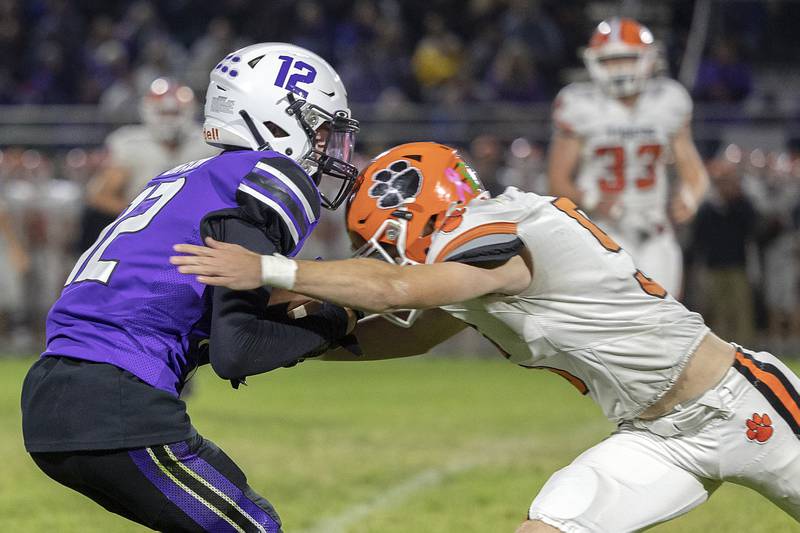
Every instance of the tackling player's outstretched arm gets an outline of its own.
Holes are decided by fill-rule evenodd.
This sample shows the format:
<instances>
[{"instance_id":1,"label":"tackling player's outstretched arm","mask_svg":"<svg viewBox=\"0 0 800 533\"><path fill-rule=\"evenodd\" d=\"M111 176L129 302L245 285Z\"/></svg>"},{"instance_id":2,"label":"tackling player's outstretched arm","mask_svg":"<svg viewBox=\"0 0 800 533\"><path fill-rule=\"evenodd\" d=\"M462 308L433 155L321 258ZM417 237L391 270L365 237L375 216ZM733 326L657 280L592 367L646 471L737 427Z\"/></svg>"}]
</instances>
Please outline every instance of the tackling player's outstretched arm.
<instances>
[{"instance_id":1,"label":"tackling player's outstretched arm","mask_svg":"<svg viewBox=\"0 0 800 533\"><path fill-rule=\"evenodd\" d=\"M680 186L678 192L672 204L672 215L676 222L681 223L686 222L694 216L708 188L709 180L706 169L693 141L690 124L686 123L672 139L672 149L675 159L675 164L680 180Z\"/></svg>"},{"instance_id":2,"label":"tackling player's outstretched arm","mask_svg":"<svg viewBox=\"0 0 800 533\"><path fill-rule=\"evenodd\" d=\"M176 251L194 255L172 256L171 262L179 266L179 271L186 274L195 274L202 283L239 289L250 289L264 284L286 289L318 299L372 312L384 312L397 309L430 308L461 302L489 294L517 294L529 286L532 278L533 266L528 254L524 252L498 265L480 267L454 262L407 266L400 266L373 259L351 259L336 261L295 261L279 256L261 256L242 247L207 239L208 247L180 244L174 247Z\"/></svg>"}]
</instances>

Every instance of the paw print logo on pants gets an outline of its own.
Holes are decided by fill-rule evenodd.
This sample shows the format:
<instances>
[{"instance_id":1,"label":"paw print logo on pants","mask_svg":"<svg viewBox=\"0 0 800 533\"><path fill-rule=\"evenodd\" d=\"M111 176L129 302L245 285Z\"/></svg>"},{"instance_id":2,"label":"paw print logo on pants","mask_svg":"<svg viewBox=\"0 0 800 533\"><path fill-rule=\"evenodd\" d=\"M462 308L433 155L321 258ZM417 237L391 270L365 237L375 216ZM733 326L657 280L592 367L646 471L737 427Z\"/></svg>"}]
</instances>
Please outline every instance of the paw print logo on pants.
<instances>
[{"instance_id":1,"label":"paw print logo on pants","mask_svg":"<svg viewBox=\"0 0 800 533\"><path fill-rule=\"evenodd\" d=\"M771 420L768 414L759 415L758 413L753 413L752 417L746 421L747 430L746 433L747 438L751 441L755 441L759 443L765 443L774 433Z\"/></svg>"},{"instance_id":2,"label":"paw print logo on pants","mask_svg":"<svg viewBox=\"0 0 800 533\"><path fill-rule=\"evenodd\" d=\"M422 175L420 171L404 160L399 160L392 163L387 167L375 173L372 178L374 182L368 192L369 196L378 199L377 203L378 207L386 209L397 207L407 199L416 197L422 187Z\"/></svg>"}]
</instances>

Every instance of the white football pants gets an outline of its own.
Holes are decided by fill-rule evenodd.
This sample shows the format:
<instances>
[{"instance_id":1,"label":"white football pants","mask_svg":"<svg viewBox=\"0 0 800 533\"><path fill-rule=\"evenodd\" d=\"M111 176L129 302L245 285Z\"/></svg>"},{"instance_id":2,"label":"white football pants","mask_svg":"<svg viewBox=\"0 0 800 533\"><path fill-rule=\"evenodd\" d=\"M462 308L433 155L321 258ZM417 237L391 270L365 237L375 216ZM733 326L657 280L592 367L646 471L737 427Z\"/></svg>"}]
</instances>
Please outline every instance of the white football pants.
<instances>
[{"instance_id":1,"label":"white football pants","mask_svg":"<svg viewBox=\"0 0 800 533\"><path fill-rule=\"evenodd\" d=\"M614 434L585 452L550 478L536 497L529 510L529 518L540 520L567 533L619 533L638 530L681 515L704 502L724 480L743 485L758 491L800 522L800 379L777 358L765 352L755 353L740 348L733 366L719 384L697 399L677 407L667 415L651 421L638 420L623 422Z\"/></svg>"}]
</instances>

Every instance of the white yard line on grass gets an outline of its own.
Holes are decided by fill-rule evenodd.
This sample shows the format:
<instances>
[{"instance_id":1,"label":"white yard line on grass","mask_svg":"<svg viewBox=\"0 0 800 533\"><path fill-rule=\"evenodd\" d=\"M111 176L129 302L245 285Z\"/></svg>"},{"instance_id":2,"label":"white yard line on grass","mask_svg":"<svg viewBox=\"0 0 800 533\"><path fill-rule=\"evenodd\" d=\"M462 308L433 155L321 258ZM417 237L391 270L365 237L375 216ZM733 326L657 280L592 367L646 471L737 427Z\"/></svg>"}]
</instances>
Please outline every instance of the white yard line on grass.
<instances>
[{"instance_id":1,"label":"white yard line on grass","mask_svg":"<svg viewBox=\"0 0 800 533\"><path fill-rule=\"evenodd\" d=\"M476 450L440 467L427 469L388 488L370 500L350 506L337 515L325 518L308 528L300 531L300 533L344 533L370 515L385 508L394 507L424 489L440 484L446 477L464 472L482 465L501 462L523 451L533 451L537 446L537 440L531 437L523 439L518 438L492 442L487 446L476 446Z\"/></svg>"},{"instance_id":2,"label":"white yard line on grass","mask_svg":"<svg viewBox=\"0 0 800 533\"><path fill-rule=\"evenodd\" d=\"M335 516L322 517L320 521L305 529L298 533L345 533L370 515L386 508L394 507L425 489L438 485L448 476L461 473L483 465L505 463L525 453L536 453L542 440L534 436L526 436L508 439L474 442L460 451L460 457L440 467L427 469L388 488L367 501L350 506ZM603 420L587 424L572 433L572 437L581 437L598 433L598 429L608 425Z\"/></svg>"},{"instance_id":3,"label":"white yard line on grass","mask_svg":"<svg viewBox=\"0 0 800 533\"><path fill-rule=\"evenodd\" d=\"M438 485L445 476L465 471L477 466L480 461L471 462L455 463L442 468L434 468L426 470L391 487L370 500L351 506L339 514L322 520L309 528L301 531L301 533L343 533L374 512L391 506L395 506L425 488Z\"/></svg>"}]
</instances>

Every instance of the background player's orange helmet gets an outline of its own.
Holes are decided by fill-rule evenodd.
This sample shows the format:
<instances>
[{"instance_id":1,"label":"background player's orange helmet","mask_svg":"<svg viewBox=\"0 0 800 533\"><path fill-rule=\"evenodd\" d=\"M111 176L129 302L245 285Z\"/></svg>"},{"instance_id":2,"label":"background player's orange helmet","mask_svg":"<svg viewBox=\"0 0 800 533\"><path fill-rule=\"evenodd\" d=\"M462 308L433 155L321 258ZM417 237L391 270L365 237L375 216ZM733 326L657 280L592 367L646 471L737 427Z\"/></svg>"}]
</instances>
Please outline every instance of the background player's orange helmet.
<instances>
[{"instance_id":1,"label":"background player's orange helmet","mask_svg":"<svg viewBox=\"0 0 800 533\"><path fill-rule=\"evenodd\" d=\"M590 41L589 45L583 52L584 61L592 79L601 85L606 92L615 97L627 96L640 92L648 78L654 73L657 57L657 51L652 34L649 29L632 19L626 18L612 18L599 23Z\"/></svg>"},{"instance_id":2,"label":"background player's orange helmet","mask_svg":"<svg viewBox=\"0 0 800 533\"><path fill-rule=\"evenodd\" d=\"M348 231L359 256L379 256L383 259L400 264L424 263L433 233L441 228L451 210L474 199L484 191L483 185L475 172L453 148L433 142L415 142L397 146L379 155L360 174L348 203L346 217Z\"/></svg>"}]
</instances>

